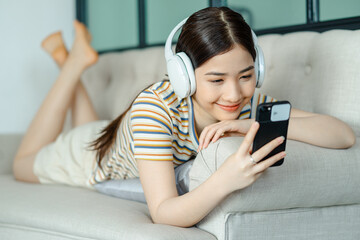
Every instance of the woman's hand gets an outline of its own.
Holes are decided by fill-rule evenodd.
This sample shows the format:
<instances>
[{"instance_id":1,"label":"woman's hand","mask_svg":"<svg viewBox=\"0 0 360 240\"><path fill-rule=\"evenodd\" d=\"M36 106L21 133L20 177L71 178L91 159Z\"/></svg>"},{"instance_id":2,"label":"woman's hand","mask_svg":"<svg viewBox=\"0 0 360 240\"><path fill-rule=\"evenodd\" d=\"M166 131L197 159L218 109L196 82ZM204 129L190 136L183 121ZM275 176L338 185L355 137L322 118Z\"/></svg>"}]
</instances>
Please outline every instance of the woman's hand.
<instances>
[{"instance_id":1,"label":"woman's hand","mask_svg":"<svg viewBox=\"0 0 360 240\"><path fill-rule=\"evenodd\" d=\"M251 125L254 121L254 119L245 119L243 120L226 120L218 122L219 123L212 124L204 128L204 129L201 133L199 140L199 146L198 151L202 150L203 148L207 148L210 142L216 142L219 138L233 136L244 136L248 131Z\"/></svg>"},{"instance_id":2,"label":"woman's hand","mask_svg":"<svg viewBox=\"0 0 360 240\"><path fill-rule=\"evenodd\" d=\"M227 159L220 167L217 172L222 178L222 185L225 189L226 193L230 193L236 190L242 189L250 185L258 179L265 170L275 163L286 156L286 152L281 152L267 159L264 159L270 152L278 146L284 141L284 137L279 137L271 141L255 152L251 154L253 140L259 127L259 123L255 122L250 128L238 150Z\"/></svg>"},{"instance_id":3,"label":"woman's hand","mask_svg":"<svg viewBox=\"0 0 360 240\"><path fill-rule=\"evenodd\" d=\"M283 152L256 164L277 146L280 144L281 138L277 138L251 155L256 163L252 163L249 152L255 135L259 127L259 123L254 123L246 135L243 142L237 151L226 160L217 171L195 189L181 196L177 195L174 170L172 161L159 161L137 160L141 182L144 190L147 202L152 219L156 223L173 225L181 227L190 227L197 223L202 219L232 192L246 187L253 183L266 169L284 156Z\"/></svg>"}]
</instances>

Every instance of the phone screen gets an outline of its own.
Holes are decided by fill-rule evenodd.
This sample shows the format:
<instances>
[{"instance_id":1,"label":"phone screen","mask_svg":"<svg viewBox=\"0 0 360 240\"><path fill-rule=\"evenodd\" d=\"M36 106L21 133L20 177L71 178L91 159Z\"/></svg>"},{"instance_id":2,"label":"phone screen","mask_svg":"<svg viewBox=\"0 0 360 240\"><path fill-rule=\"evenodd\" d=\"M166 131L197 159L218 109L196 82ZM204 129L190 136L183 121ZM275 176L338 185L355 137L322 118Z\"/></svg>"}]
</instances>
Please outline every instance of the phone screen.
<instances>
[{"instance_id":1,"label":"phone screen","mask_svg":"<svg viewBox=\"0 0 360 240\"><path fill-rule=\"evenodd\" d=\"M272 156L282 151L285 151L287 135L289 119L290 115L291 108L291 104L287 101L278 101L280 102L265 103L258 105L256 115L256 121L259 122L260 126L253 143L253 153L259 149L266 144L276 138L280 136L285 136L285 141L266 156L263 160L267 159ZM284 160L283 158L271 166L279 166L283 164Z\"/></svg>"}]
</instances>

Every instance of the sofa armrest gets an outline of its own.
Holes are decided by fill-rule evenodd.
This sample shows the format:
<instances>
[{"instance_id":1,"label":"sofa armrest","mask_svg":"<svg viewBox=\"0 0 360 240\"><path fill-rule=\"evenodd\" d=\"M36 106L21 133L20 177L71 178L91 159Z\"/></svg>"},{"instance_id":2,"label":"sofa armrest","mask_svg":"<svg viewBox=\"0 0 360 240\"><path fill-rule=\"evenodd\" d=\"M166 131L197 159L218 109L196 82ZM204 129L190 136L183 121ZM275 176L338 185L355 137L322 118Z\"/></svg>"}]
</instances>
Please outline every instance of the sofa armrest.
<instances>
[{"instance_id":1,"label":"sofa armrest","mask_svg":"<svg viewBox=\"0 0 360 240\"><path fill-rule=\"evenodd\" d=\"M23 135L21 134L0 134L0 174L8 174L12 172L12 162Z\"/></svg>"},{"instance_id":2,"label":"sofa armrest","mask_svg":"<svg viewBox=\"0 0 360 240\"><path fill-rule=\"evenodd\" d=\"M241 212L252 212L295 208L318 207L349 204L360 203L360 190L359 192L360 180L359 176L360 168L360 139L357 137L357 142L352 148L344 150L326 149L295 141L288 141L286 150L287 154L283 166L269 168L255 183L244 189L236 191L231 194L205 218L197 226L211 232L219 237L223 230L215 226L221 226L225 222L228 215L232 213ZM232 137L230 138L224 138L211 145L206 149L200 152L194 162L189 174L190 178L190 191L198 186L217 170L226 159L237 150L244 138Z\"/></svg>"}]
</instances>

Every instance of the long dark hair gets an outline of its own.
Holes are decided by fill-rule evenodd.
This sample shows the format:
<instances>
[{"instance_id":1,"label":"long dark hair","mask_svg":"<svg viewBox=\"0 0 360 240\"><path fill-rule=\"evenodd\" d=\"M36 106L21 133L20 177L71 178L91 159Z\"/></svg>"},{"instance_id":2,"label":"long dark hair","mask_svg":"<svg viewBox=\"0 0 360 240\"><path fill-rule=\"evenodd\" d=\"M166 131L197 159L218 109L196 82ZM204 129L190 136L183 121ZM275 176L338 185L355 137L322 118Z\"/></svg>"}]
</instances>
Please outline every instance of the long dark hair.
<instances>
[{"instance_id":1,"label":"long dark hair","mask_svg":"<svg viewBox=\"0 0 360 240\"><path fill-rule=\"evenodd\" d=\"M183 26L176 47L176 52L185 52L189 57L192 62L194 69L200 66L212 57L226 52L230 50L237 44L239 44L246 48L255 62L256 54L252 37L251 30L241 15L226 7L210 7L198 11L191 15ZM131 107L132 103L126 111L114 120L100 133L100 137L91 143L90 147L97 152L97 158L98 164L101 168L101 161L111 147L115 140L118 129L121 121L127 112Z\"/></svg>"}]
</instances>

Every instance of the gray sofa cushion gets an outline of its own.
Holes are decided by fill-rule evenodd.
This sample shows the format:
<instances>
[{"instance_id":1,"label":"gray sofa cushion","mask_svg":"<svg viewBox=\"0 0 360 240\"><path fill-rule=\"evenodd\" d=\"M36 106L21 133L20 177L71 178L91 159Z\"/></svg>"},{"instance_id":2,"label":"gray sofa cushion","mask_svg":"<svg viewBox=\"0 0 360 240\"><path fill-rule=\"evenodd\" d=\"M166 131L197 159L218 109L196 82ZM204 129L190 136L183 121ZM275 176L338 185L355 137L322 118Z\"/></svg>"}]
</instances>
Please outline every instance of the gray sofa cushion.
<instances>
[{"instance_id":1,"label":"gray sofa cushion","mask_svg":"<svg viewBox=\"0 0 360 240\"><path fill-rule=\"evenodd\" d=\"M360 169L360 139L357 137L357 142L352 148L339 150L322 148L296 141L288 140L286 149L287 155L282 166L269 168L255 183L244 189L235 192L229 196L221 205L222 211L259 211L300 207L319 207L336 205L360 203L360 179L359 175ZM221 139L204 150L197 157L190 172L190 190L194 189L209 177L226 159L229 156L236 151L244 138L238 137L229 137Z\"/></svg>"},{"instance_id":2,"label":"gray sofa cushion","mask_svg":"<svg viewBox=\"0 0 360 240\"><path fill-rule=\"evenodd\" d=\"M360 234L360 205L347 205L319 208L300 208L247 213L241 212L228 214L225 219L225 237L218 239L235 240L243 239L250 240L257 240L261 239L272 240L283 240L287 239L296 240L307 240L311 239L322 240L338 240L342 239L351 240L359 240ZM231 230L236 228L236 231Z\"/></svg>"},{"instance_id":3,"label":"gray sofa cushion","mask_svg":"<svg viewBox=\"0 0 360 240\"><path fill-rule=\"evenodd\" d=\"M117 240L122 239L141 240L151 239L155 240L164 239L172 240L181 239L185 240L192 239L215 240L216 238L208 233L196 228L183 228L159 224L153 224L150 217L147 206L145 204L107 196L87 189L57 185L50 185L30 184L14 181L13 175L0 175L0 233L1 239L31 239L42 240L57 239L55 240L66 239Z\"/></svg>"},{"instance_id":4,"label":"gray sofa cushion","mask_svg":"<svg viewBox=\"0 0 360 240\"><path fill-rule=\"evenodd\" d=\"M309 208L355 204L360 203L360 179L359 175L360 169L360 139L357 137L357 142L351 149L343 150L326 149L290 140L287 144L287 154L283 166L269 168L255 183L244 189L232 193L196 226L202 229L211 232L220 239L225 239L225 229L234 229L227 222L227 217L238 213L240 217L245 213L267 211L282 210L298 208ZM239 137L230 137L221 139L199 153L190 172L190 191L198 186L208 178L240 145L243 139ZM236 231L231 230L231 234L237 234ZM305 222L298 222L303 226ZM261 239L267 239L263 235ZM324 218L319 217L319 221Z\"/></svg>"}]
</instances>

